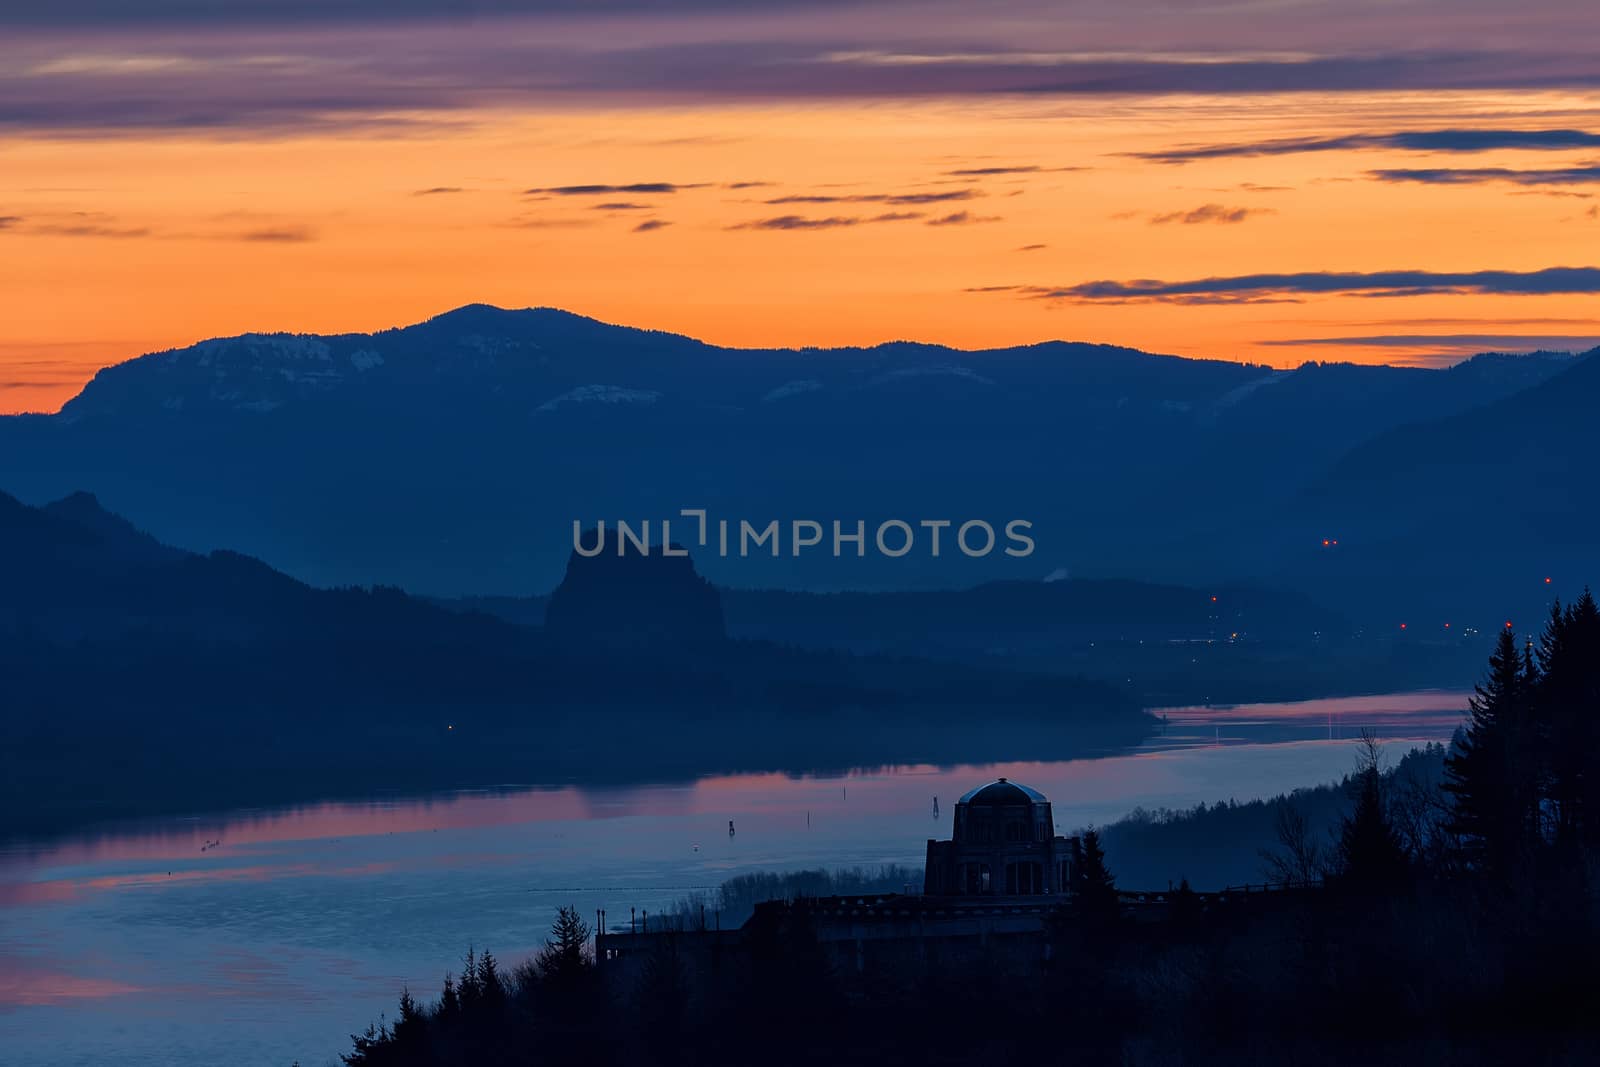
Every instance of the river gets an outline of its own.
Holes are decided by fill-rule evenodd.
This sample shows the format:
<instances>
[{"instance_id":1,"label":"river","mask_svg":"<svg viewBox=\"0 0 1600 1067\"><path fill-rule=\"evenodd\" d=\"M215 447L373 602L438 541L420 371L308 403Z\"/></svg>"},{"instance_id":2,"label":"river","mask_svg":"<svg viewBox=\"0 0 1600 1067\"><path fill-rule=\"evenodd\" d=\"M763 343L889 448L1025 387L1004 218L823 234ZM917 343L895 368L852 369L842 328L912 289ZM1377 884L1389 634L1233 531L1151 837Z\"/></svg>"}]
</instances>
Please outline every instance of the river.
<instances>
[{"instance_id":1,"label":"river","mask_svg":"<svg viewBox=\"0 0 1600 1067\"><path fill-rule=\"evenodd\" d=\"M1337 779L1354 765L1353 738L1368 729L1397 754L1416 742L1447 739L1462 719L1466 693L1432 691L1275 704L1165 709L1164 732L1133 753L1058 762L866 768L828 777L752 773L628 787L526 786L363 803L346 802L131 822L44 840L7 842L0 851L0 1044L7 1062L27 1064L335 1064L350 1034L392 1007L403 985L430 999L468 946L488 947L510 965L539 946L558 905L625 916L631 907L658 911L683 896L747 871L901 863L920 867L927 838L948 836L949 810L960 793L1002 775L1048 795L1062 831L1116 819L1132 809L1260 797Z\"/></svg>"}]
</instances>

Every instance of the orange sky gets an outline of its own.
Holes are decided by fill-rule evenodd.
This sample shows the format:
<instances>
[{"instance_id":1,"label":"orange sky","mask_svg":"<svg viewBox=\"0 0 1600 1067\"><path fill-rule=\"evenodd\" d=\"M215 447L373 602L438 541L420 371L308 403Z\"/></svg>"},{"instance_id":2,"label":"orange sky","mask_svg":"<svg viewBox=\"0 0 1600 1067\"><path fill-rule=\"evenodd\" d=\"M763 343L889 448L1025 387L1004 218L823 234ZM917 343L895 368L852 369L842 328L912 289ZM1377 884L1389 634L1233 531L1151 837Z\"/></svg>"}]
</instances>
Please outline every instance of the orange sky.
<instances>
[{"instance_id":1,"label":"orange sky","mask_svg":"<svg viewBox=\"0 0 1600 1067\"><path fill-rule=\"evenodd\" d=\"M1525 271L1595 265L1600 229L1591 186L1485 180L1443 185L1374 180L1370 172L1398 168L1554 168L1593 165L1600 148L1435 153L1374 147L1163 163L1128 156L1178 146L1426 129L1595 128L1600 92L1433 92L1018 98L637 106L592 99L557 110L479 108L439 114L397 131L290 136L277 132L20 133L0 141L0 411L55 411L99 366L158 349L249 330L364 331L409 323L466 302L557 306L610 321L666 329L730 345L841 345L910 338L976 348L1054 338L1120 343L1155 351L1292 365L1311 358L1394 362L1463 353L1539 336L1564 349L1600 335L1596 295L1299 295L1270 302L1209 304L1057 300L995 287L1067 287L1098 280L1199 279L1270 272ZM677 191L527 195L529 188L672 183ZM1274 345L1264 342L1417 336L1441 340ZM981 176L950 173L1003 167L1036 169Z\"/></svg>"}]
</instances>

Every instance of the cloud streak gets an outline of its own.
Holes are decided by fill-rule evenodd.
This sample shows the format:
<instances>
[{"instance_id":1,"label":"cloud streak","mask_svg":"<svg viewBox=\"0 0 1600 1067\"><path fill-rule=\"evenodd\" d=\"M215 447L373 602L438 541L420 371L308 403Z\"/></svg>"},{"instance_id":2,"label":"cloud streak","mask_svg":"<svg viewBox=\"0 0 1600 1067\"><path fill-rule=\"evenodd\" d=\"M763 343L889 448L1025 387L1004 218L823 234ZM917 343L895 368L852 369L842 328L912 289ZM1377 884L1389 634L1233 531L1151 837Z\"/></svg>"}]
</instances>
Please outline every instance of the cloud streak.
<instances>
[{"instance_id":1,"label":"cloud streak","mask_svg":"<svg viewBox=\"0 0 1600 1067\"><path fill-rule=\"evenodd\" d=\"M1184 304L1238 304L1296 302L1314 296L1396 297L1426 295L1507 295L1600 294L1600 267L1554 267L1528 272L1486 270L1467 272L1440 272L1413 270L1344 273L1332 272L1269 273L1179 281L1149 280L1098 280L1063 286L989 286L969 292L1008 291L1029 299L1089 304L1165 303Z\"/></svg>"},{"instance_id":2,"label":"cloud streak","mask_svg":"<svg viewBox=\"0 0 1600 1067\"><path fill-rule=\"evenodd\" d=\"M1239 224L1254 216L1274 213L1271 209L1239 207L1232 208L1216 203L1208 203L1192 210L1153 215L1149 220L1152 225L1160 225L1176 223L1186 225L1211 224Z\"/></svg>"},{"instance_id":3,"label":"cloud streak","mask_svg":"<svg viewBox=\"0 0 1600 1067\"><path fill-rule=\"evenodd\" d=\"M246 231L235 236L237 240L253 243L283 244L306 243L315 240L315 233L308 228L300 227L275 227Z\"/></svg>"},{"instance_id":4,"label":"cloud streak","mask_svg":"<svg viewBox=\"0 0 1600 1067\"><path fill-rule=\"evenodd\" d=\"M1600 182L1600 163L1572 167L1540 169L1486 168L1451 168L1383 169L1368 171L1369 176L1378 181L1394 183L1415 183L1439 185L1463 185L1505 183L1526 186L1560 186Z\"/></svg>"},{"instance_id":5,"label":"cloud streak","mask_svg":"<svg viewBox=\"0 0 1600 1067\"><path fill-rule=\"evenodd\" d=\"M1406 349L1435 349L1439 351L1477 353L1494 351L1503 352L1556 351L1570 352L1587 350L1600 343L1600 327L1593 334L1585 335L1495 334L1386 334L1272 339L1255 342L1261 345L1275 347L1388 347Z\"/></svg>"},{"instance_id":6,"label":"cloud streak","mask_svg":"<svg viewBox=\"0 0 1600 1067\"><path fill-rule=\"evenodd\" d=\"M853 216L807 217L789 214L751 221L730 226L730 230L786 231L814 231L847 228L870 224L909 221L923 218L925 214L918 212L891 212L867 217Z\"/></svg>"},{"instance_id":7,"label":"cloud streak","mask_svg":"<svg viewBox=\"0 0 1600 1067\"><path fill-rule=\"evenodd\" d=\"M769 199L763 202L770 205L857 203L878 203L903 206L932 204L976 199L985 195L974 188L933 192L882 193L870 194L792 194Z\"/></svg>"},{"instance_id":8,"label":"cloud streak","mask_svg":"<svg viewBox=\"0 0 1600 1067\"><path fill-rule=\"evenodd\" d=\"M1276 139L1266 141L1184 146L1152 152L1129 153L1130 157L1155 162L1178 164L1211 159L1272 156L1332 151L1383 150L1458 153L1473 153L1496 150L1564 150L1600 147L1600 134L1574 129L1508 129L1447 128L1443 129L1319 137Z\"/></svg>"},{"instance_id":9,"label":"cloud streak","mask_svg":"<svg viewBox=\"0 0 1600 1067\"><path fill-rule=\"evenodd\" d=\"M979 216L964 210L927 220L927 225L934 226L951 226L990 223L1002 221L1001 216Z\"/></svg>"},{"instance_id":10,"label":"cloud streak","mask_svg":"<svg viewBox=\"0 0 1600 1067\"><path fill-rule=\"evenodd\" d=\"M525 189L524 196L568 196L673 194L685 189L702 187L698 185L687 185L669 182L653 181L622 184L587 184Z\"/></svg>"}]
</instances>

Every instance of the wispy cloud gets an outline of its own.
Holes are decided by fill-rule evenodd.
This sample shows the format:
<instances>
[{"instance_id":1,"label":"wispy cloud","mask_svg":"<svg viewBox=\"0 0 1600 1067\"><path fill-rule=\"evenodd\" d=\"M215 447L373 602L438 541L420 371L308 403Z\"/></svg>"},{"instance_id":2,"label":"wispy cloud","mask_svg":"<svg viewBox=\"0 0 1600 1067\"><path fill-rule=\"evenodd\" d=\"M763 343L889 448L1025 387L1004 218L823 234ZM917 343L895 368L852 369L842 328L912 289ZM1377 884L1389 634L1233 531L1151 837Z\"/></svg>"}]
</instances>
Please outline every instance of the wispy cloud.
<instances>
[{"instance_id":1,"label":"wispy cloud","mask_svg":"<svg viewBox=\"0 0 1600 1067\"><path fill-rule=\"evenodd\" d=\"M701 187L669 182L652 181L621 184L586 184L524 189L524 195L579 196L630 194L634 195L655 194L672 194L684 189Z\"/></svg>"},{"instance_id":2,"label":"wispy cloud","mask_svg":"<svg viewBox=\"0 0 1600 1067\"><path fill-rule=\"evenodd\" d=\"M669 221L656 219L649 219L641 222L633 228L632 232L639 233L651 232L665 228L673 224Z\"/></svg>"},{"instance_id":3,"label":"wispy cloud","mask_svg":"<svg viewBox=\"0 0 1600 1067\"><path fill-rule=\"evenodd\" d=\"M985 287L968 290L974 292L1010 291L1025 298L1076 303L1111 303L1237 304L1295 302L1310 296L1396 297L1422 295L1531 295L1600 293L1600 267L1554 267L1528 272L1506 271L1439 272L1412 270L1369 272L1311 272L1245 275L1180 281L1149 280L1098 280L1063 286L1018 285Z\"/></svg>"},{"instance_id":4,"label":"wispy cloud","mask_svg":"<svg viewBox=\"0 0 1600 1067\"><path fill-rule=\"evenodd\" d=\"M871 216L862 217L852 216L806 217L791 214L750 221L727 227L732 230L805 231L846 228L870 224L916 220L925 217L921 212L892 212Z\"/></svg>"},{"instance_id":5,"label":"wispy cloud","mask_svg":"<svg viewBox=\"0 0 1600 1067\"><path fill-rule=\"evenodd\" d=\"M317 239L315 232L304 225L265 223L246 230L226 229L177 230L158 229L145 225L127 223L116 216L101 211L56 211L30 217L9 216L0 217L0 231L21 235L60 238L132 240L141 239L225 241L269 243L302 243ZM232 213L214 217L211 221L221 223L244 217L251 217L251 213Z\"/></svg>"},{"instance_id":6,"label":"wispy cloud","mask_svg":"<svg viewBox=\"0 0 1600 1067\"><path fill-rule=\"evenodd\" d=\"M1539 169L1477 168L1380 169L1367 172L1370 177L1384 182L1459 185L1505 183L1527 186L1586 184L1600 182L1600 162L1572 167Z\"/></svg>"},{"instance_id":7,"label":"wispy cloud","mask_svg":"<svg viewBox=\"0 0 1600 1067\"><path fill-rule=\"evenodd\" d=\"M435 187L420 189L413 192L412 196L429 196L453 194L461 193L465 191L462 187L444 186L437 186Z\"/></svg>"},{"instance_id":8,"label":"wispy cloud","mask_svg":"<svg viewBox=\"0 0 1600 1067\"><path fill-rule=\"evenodd\" d=\"M1429 152L1470 153L1508 149L1537 150L1558 150L1600 147L1600 134L1574 129L1536 129L1532 130L1465 128L1435 129L1374 134L1350 134L1338 136L1273 139L1263 141L1179 146L1158 151L1130 153L1133 158L1166 163L1180 163L1219 158L1272 156L1316 152L1383 149Z\"/></svg>"},{"instance_id":9,"label":"wispy cloud","mask_svg":"<svg viewBox=\"0 0 1600 1067\"><path fill-rule=\"evenodd\" d=\"M933 218L927 220L927 225L934 226L951 226L988 223L1002 221L1001 216L979 216L964 210Z\"/></svg>"},{"instance_id":10,"label":"wispy cloud","mask_svg":"<svg viewBox=\"0 0 1600 1067\"><path fill-rule=\"evenodd\" d=\"M1261 345L1275 347L1388 347L1406 349L1432 349L1437 351L1470 354L1493 351L1504 352L1556 351L1567 352L1584 351L1600 343L1600 323L1596 323L1596 331L1587 335L1497 334L1388 334L1287 338L1256 341Z\"/></svg>"},{"instance_id":11,"label":"wispy cloud","mask_svg":"<svg viewBox=\"0 0 1600 1067\"><path fill-rule=\"evenodd\" d=\"M1216 203L1208 203L1191 210L1152 215L1149 222L1157 225L1177 223L1187 225L1206 224L1239 224L1253 216L1276 213L1271 209L1239 207L1229 207Z\"/></svg>"},{"instance_id":12,"label":"wispy cloud","mask_svg":"<svg viewBox=\"0 0 1600 1067\"><path fill-rule=\"evenodd\" d=\"M601 220L590 218L549 217L528 216L511 219L499 224L504 227L524 229L573 229L591 227Z\"/></svg>"},{"instance_id":13,"label":"wispy cloud","mask_svg":"<svg viewBox=\"0 0 1600 1067\"><path fill-rule=\"evenodd\" d=\"M953 169L942 172L949 177L978 178L984 177L1082 171L1089 168L1078 166L1065 166L1047 167L1039 165L993 165Z\"/></svg>"},{"instance_id":14,"label":"wispy cloud","mask_svg":"<svg viewBox=\"0 0 1600 1067\"><path fill-rule=\"evenodd\" d=\"M955 190L920 192L857 194L792 194L769 199L764 202L770 205L861 203L880 203L892 205L922 205L958 201L968 201L985 195L979 190L966 188Z\"/></svg>"},{"instance_id":15,"label":"wispy cloud","mask_svg":"<svg viewBox=\"0 0 1600 1067\"><path fill-rule=\"evenodd\" d=\"M248 242L265 243L306 243L316 239L314 231L304 227L274 227L247 231L234 235L237 240Z\"/></svg>"},{"instance_id":16,"label":"wispy cloud","mask_svg":"<svg viewBox=\"0 0 1600 1067\"><path fill-rule=\"evenodd\" d=\"M152 236L152 231L147 227L130 227L91 222L72 223L43 223L30 225L18 231L34 235L73 238L124 239L140 239Z\"/></svg>"}]
</instances>

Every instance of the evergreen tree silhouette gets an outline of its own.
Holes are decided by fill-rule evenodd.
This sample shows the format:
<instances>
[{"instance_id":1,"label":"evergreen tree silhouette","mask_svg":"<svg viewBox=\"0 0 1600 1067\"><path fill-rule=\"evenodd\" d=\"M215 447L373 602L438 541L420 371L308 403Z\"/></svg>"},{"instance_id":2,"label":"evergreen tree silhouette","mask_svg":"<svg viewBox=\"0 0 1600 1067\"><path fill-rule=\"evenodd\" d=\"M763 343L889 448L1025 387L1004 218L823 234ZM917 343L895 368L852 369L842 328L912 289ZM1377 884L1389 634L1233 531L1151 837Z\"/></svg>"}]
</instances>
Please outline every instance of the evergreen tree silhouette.
<instances>
[{"instance_id":1,"label":"evergreen tree silhouette","mask_svg":"<svg viewBox=\"0 0 1600 1067\"><path fill-rule=\"evenodd\" d=\"M1600 776L1591 771L1600 737L1600 611L1587 588L1577 602L1563 610L1557 600L1539 640L1538 655L1539 676L1533 693L1555 842L1565 854L1582 845L1591 849L1600 846Z\"/></svg>"},{"instance_id":2,"label":"evergreen tree silhouette","mask_svg":"<svg viewBox=\"0 0 1600 1067\"><path fill-rule=\"evenodd\" d=\"M428 1031L428 1022L425 1010L416 1002L407 989L403 989L399 1003L398 1015L391 1029L390 1046L385 1061L407 1066L425 1064L431 1061Z\"/></svg>"},{"instance_id":3,"label":"evergreen tree silhouette","mask_svg":"<svg viewBox=\"0 0 1600 1067\"><path fill-rule=\"evenodd\" d=\"M1368 890L1381 891L1393 886L1406 872L1407 860L1401 842L1388 814L1381 763L1381 750L1375 738L1363 737L1360 760L1354 781L1355 801L1353 811L1341 821L1339 844L1340 877L1346 885Z\"/></svg>"},{"instance_id":4,"label":"evergreen tree silhouette","mask_svg":"<svg viewBox=\"0 0 1600 1067\"><path fill-rule=\"evenodd\" d=\"M452 1023L459 1018L461 1010L460 1000L453 976L447 973L443 981L441 996L437 1009L437 1013L440 1019L447 1023Z\"/></svg>"},{"instance_id":5,"label":"evergreen tree silhouette","mask_svg":"<svg viewBox=\"0 0 1600 1067\"><path fill-rule=\"evenodd\" d=\"M577 988L585 978L592 964L588 954L589 928L574 907L564 905L559 908L551 936L536 957L536 965L542 981L555 992L570 992Z\"/></svg>"},{"instance_id":6,"label":"evergreen tree silhouette","mask_svg":"<svg viewBox=\"0 0 1600 1067\"><path fill-rule=\"evenodd\" d=\"M1114 876L1108 867L1098 831L1091 827L1082 836L1076 846L1072 874L1074 907L1081 915L1102 922L1109 922L1117 919L1119 908Z\"/></svg>"},{"instance_id":7,"label":"evergreen tree silhouette","mask_svg":"<svg viewBox=\"0 0 1600 1067\"><path fill-rule=\"evenodd\" d=\"M1523 862L1537 832L1539 807L1537 730L1532 717L1531 701L1533 684L1526 657L1518 652L1514 634L1510 627L1500 632L1486 678L1475 687L1465 739L1446 759L1444 788L1453 798L1451 830L1460 836L1471 866L1504 877L1514 874Z\"/></svg>"}]
</instances>

